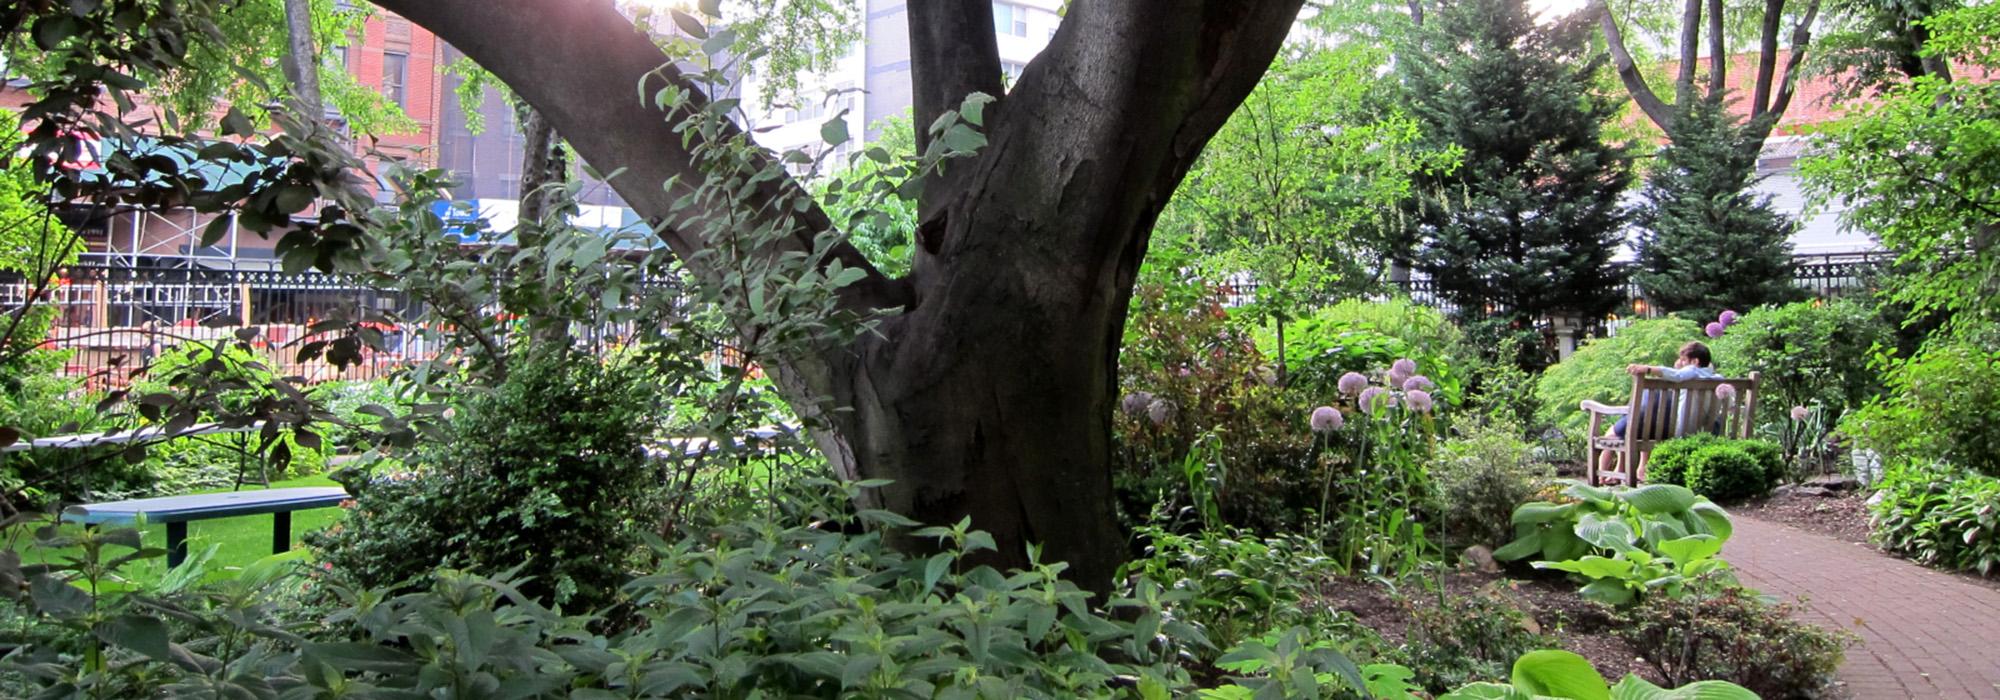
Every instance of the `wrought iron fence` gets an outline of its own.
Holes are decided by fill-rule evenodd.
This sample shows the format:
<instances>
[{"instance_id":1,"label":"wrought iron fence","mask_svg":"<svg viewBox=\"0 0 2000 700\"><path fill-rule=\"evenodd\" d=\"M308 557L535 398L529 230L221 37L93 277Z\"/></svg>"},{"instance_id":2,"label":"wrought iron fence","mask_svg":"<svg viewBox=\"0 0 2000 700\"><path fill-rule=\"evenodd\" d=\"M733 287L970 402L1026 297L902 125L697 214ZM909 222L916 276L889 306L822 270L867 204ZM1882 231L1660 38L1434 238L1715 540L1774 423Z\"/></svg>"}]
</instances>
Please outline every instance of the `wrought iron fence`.
<instances>
[{"instance_id":1,"label":"wrought iron fence","mask_svg":"<svg viewBox=\"0 0 2000 700\"><path fill-rule=\"evenodd\" d=\"M404 292L371 286L349 278L312 272L296 274L273 270L219 269L196 264L162 267L137 267L93 261L62 269L51 283L40 287L17 275L0 277L0 313L13 313L42 287L36 303L56 309L44 347L67 351L63 375L83 378L92 389L127 387L140 370L172 346L189 341L208 343L229 339L246 326L258 330L252 343L278 373L312 382L374 378L395 368L437 355L437 335L409 320L368 323L383 335L382 347L366 349L362 363L342 368L320 359L300 362L296 348L314 339L311 329L323 319L355 317L361 309L380 313L369 315L397 319L418 319L423 305ZM631 324L608 324L600 328L580 329L578 341L601 351L633 336Z\"/></svg>"}]
</instances>

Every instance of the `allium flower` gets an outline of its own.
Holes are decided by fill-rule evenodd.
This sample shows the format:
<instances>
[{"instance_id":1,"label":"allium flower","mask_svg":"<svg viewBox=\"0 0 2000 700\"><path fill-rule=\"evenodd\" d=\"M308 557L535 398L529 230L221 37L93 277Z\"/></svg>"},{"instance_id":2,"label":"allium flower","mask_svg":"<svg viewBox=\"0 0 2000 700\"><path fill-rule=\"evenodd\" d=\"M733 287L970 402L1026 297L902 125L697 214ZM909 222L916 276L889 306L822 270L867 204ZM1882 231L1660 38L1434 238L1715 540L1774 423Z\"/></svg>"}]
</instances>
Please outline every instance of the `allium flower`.
<instances>
[{"instance_id":1,"label":"allium flower","mask_svg":"<svg viewBox=\"0 0 2000 700\"><path fill-rule=\"evenodd\" d=\"M1407 358L1403 358L1395 361L1391 366L1391 371L1402 374L1407 376L1414 375L1418 372L1418 365L1412 360Z\"/></svg>"},{"instance_id":2,"label":"allium flower","mask_svg":"<svg viewBox=\"0 0 2000 700\"><path fill-rule=\"evenodd\" d=\"M1406 393L1405 400L1408 407L1413 410L1420 412L1429 412L1433 407L1433 399L1429 392L1419 389L1417 390L1410 390Z\"/></svg>"},{"instance_id":3,"label":"allium flower","mask_svg":"<svg viewBox=\"0 0 2000 700\"><path fill-rule=\"evenodd\" d=\"M1405 380L1400 387L1406 391L1428 391L1433 390L1437 387L1431 380L1422 375L1414 375Z\"/></svg>"},{"instance_id":4,"label":"allium flower","mask_svg":"<svg viewBox=\"0 0 2000 700\"><path fill-rule=\"evenodd\" d=\"M1726 326L1733 325L1739 317L1738 313L1732 310L1723 310L1718 317L1719 322Z\"/></svg>"},{"instance_id":5,"label":"allium flower","mask_svg":"<svg viewBox=\"0 0 2000 700\"><path fill-rule=\"evenodd\" d=\"M1360 394L1368 385L1368 379L1363 375L1356 372L1349 372L1342 375L1337 382L1337 388L1343 395L1352 396Z\"/></svg>"},{"instance_id":6,"label":"allium flower","mask_svg":"<svg viewBox=\"0 0 2000 700\"><path fill-rule=\"evenodd\" d=\"M1320 406L1313 410L1310 417L1310 424L1313 431L1319 433L1329 433L1340 429L1344 423L1344 418L1338 410L1328 406Z\"/></svg>"},{"instance_id":7,"label":"allium flower","mask_svg":"<svg viewBox=\"0 0 2000 700\"><path fill-rule=\"evenodd\" d=\"M1359 396L1359 404L1362 410L1372 415L1378 413L1381 409L1394 406L1395 402L1394 396L1389 394L1387 390L1380 387L1368 387Z\"/></svg>"},{"instance_id":8,"label":"allium flower","mask_svg":"<svg viewBox=\"0 0 2000 700\"><path fill-rule=\"evenodd\" d=\"M1121 409L1128 415L1137 415L1145 411L1154 398L1150 393L1142 391L1136 391L1124 397L1121 403Z\"/></svg>"},{"instance_id":9,"label":"allium flower","mask_svg":"<svg viewBox=\"0 0 2000 700\"><path fill-rule=\"evenodd\" d=\"M1800 405L1792 408L1790 412L1791 418L1796 421L1806 421L1810 416L1810 409L1804 406Z\"/></svg>"},{"instance_id":10,"label":"allium flower","mask_svg":"<svg viewBox=\"0 0 2000 700\"><path fill-rule=\"evenodd\" d=\"M1175 413L1175 408L1174 404L1164 399L1155 399L1147 406L1147 414L1150 420L1156 425L1164 426L1172 419Z\"/></svg>"},{"instance_id":11,"label":"allium flower","mask_svg":"<svg viewBox=\"0 0 2000 700\"><path fill-rule=\"evenodd\" d=\"M1727 384L1721 384L1716 386L1715 393L1718 398L1727 401L1731 401L1736 397L1737 391L1733 385Z\"/></svg>"},{"instance_id":12,"label":"allium flower","mask_svg":"<svg viewBox=\"0 0 2000 700\"><path fill-rule=\"evenodd\" d=\"M1707 336L1713 338L1720 338L1724 333L1726 326L1723 322L1718 321L1708 323L1704 329Z\"/></svg>"}]
</instances>

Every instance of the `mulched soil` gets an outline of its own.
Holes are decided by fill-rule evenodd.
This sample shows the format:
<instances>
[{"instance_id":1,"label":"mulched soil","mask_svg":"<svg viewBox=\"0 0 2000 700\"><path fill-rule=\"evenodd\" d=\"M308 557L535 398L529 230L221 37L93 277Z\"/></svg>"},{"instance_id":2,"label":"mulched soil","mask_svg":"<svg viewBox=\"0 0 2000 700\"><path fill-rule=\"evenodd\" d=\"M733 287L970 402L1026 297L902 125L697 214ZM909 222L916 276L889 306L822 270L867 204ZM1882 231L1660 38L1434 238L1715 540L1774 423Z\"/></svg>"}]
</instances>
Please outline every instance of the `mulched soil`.
<instances>
[{"instance_id":1,"label":"mulched soil","mask_svg":"<svg viewBox=\"0 0 2000 700\"><path fill-rule=\"evenodd\" d=\"M1868 545L1870 528L1866 500L1869 494L1864 490L1846 492L1833 496L1808 495L1794 491L1774 494L1768 497L1727 507L1730 512L1785 525L1852 543Z\"/></svg>"},{"instance_id":2,"label":"mulched soil","mask_svg":"<svg viewBox=\"0 0 2000 700\"><path fill-rule=\"evenodd\" d=\"M1442 582L1447 592L1466 596L1488 588L1498 588L1529 616L1540 629L1534 630L1554 638L1554 646L1581 654L1611 682L1631 672L1657 683L1661 680L1630 646L1613 634L1607 608L1578 596L1575 584L1557 578L1539 579L1511 579L1502 574L1461 570L1447 574ZM1376 631L1392 646L1405 641L1410 623L1409 612L1392 598L1387 587L1377 582L1357 579L1336 579L1321 586L1322 602L1354 614L1360 623Z\"/></svg>"}]
</instances>

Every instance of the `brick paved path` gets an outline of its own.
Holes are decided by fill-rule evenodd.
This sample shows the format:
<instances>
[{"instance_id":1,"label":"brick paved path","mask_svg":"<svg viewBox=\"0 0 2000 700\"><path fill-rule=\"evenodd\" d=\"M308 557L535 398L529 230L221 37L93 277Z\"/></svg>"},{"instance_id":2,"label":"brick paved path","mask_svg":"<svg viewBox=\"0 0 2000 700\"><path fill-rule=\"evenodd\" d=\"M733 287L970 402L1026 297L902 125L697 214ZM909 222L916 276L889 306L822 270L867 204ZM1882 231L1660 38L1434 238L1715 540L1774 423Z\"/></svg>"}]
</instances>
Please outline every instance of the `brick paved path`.
<instances>
[{"instance_id":1,"label":"brick paved path","mask_svg":"<svg viewBox=\"0 0 2000 700\"><path fill-rule=\"evenodd\" d=\"M1857 700L1916 698L1975 698L2000 700L2000 591L1881 554L1874 549L1775 523L1737 515L1734 533L1723 553L1745 584L1784 599L1806 596L1813 622L1851 631L1861 638L1861 643L1849 648L1839 678Z\"/></svg>"}]
</instances>

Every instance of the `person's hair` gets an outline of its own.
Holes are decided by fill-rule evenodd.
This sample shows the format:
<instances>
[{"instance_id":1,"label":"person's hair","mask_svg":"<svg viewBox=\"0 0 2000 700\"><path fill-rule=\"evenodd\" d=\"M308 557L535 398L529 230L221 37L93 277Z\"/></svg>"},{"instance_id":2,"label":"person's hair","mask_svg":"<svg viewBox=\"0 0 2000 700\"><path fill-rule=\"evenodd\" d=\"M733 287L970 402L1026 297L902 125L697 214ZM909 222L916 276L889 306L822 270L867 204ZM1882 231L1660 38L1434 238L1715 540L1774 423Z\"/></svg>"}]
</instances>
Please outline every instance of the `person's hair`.
<instances>
[{"instance_id":1,"label":"person's hair","mask_svg":"<svg viewBox=\"0 0 2000 700\"><path fill-rule=\"evenodd\" d=\"M1693 360L1701 367L1711 367L1713 363L1711 351L1706 345L1698 341L1691 341L1683 346L1679 351L1679 355Z\"/></svg>"}]
</instances>

